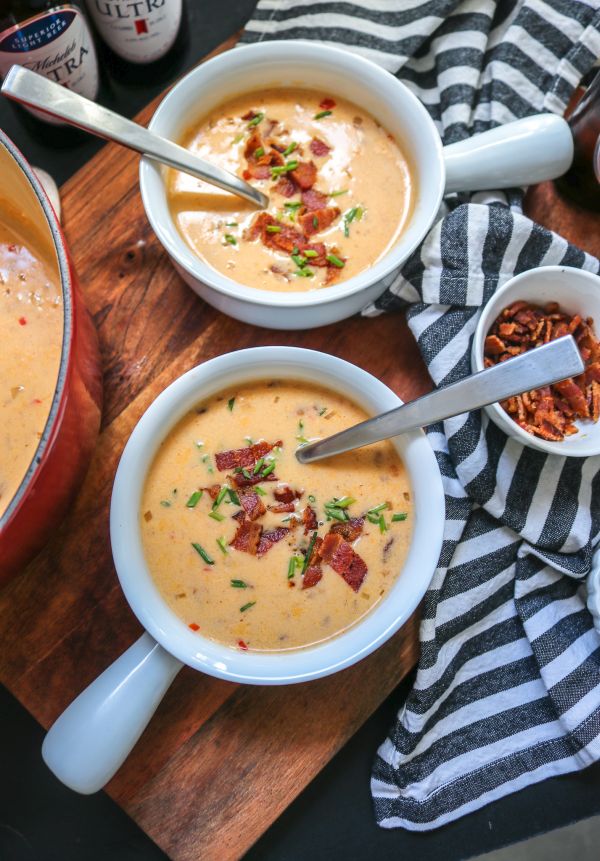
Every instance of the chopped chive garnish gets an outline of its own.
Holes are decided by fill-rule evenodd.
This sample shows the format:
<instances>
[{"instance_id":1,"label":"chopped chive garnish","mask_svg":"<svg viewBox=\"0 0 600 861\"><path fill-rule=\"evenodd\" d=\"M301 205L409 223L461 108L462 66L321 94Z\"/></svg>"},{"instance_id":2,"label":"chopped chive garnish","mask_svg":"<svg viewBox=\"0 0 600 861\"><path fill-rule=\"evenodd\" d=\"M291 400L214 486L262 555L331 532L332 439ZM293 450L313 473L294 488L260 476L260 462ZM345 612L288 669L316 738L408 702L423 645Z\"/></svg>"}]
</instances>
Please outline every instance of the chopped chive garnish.
<instances>
[{"instance_id":1,"label":"chopped chive garnish","mask_svg":"<svg viewBox=\"0 0 600 861\"><path fill-rule=\"evenodd\" d=\"M171 507L171 502L167 500L161 500L160 504L164 507Z\"/></svg>"},{"instance_id":2,"label":"chopped chive garnish","mask_svg":"<svg viewBox=\"0 0 600 861\"><path fill-rule=\"evenodd\" d=\"M263 120L265 116L264 112L260 112L256 114L256 115L253 119L248 122L248 128L256 127Z\"/></svg>"},{"instance_id":3,"label":"chopped chive garnish","mask_svg":"<svg viewBox=\"0 0 600 861\"><path fill-rule=\"evenodd\" d=\"M235 227L239 226L238 223L239 222L230 222L225 224L228 227Z\"/></svg>"},{"instance_id":4,"label":"chopped chive garnish","mask_svg":"<svg viewBox=\"0 0 600 861\"><path fill-rule=\"evenodd\" d=\"M239 497L236 491L230 488L227 489L227 490L229 497L231 501L234 505L240 505L240 502Z\"/></svg>"},{"instance_id":5,"label":"chopped chive garnish","mask_svg":"<svg viewBox=\"0 0 600 861\"><path fill-rule=\"evenodd\" d=\"M315 115L314 118L315 120L319 120L326 117L331 115L333 111L329 110L323 110Z\"/></svg>"},{"instance_id":6,"label":"chopped chive garnish","mask_svg":"<svg viewBox=\"0 0 600 861\"><path fill-rule=\"evenodd\" d=\"M283 165L271 167L271 171L272 179L285 173L295 170L298 166L298 160L292 160Z\"/></svg>"},{"instance_id":7,"label":"chopped chive garnish","mask_svg":"<svg viewBox=\"0 0 600 861\"><path fill-rule=\"evenodd\" d=\"M199 543L192 542L192 546L205 562L210 565L214 565L214 560L210 556Z\"/></svg>"},{"instance_id":8,"label":"chopped chive garnish","mask_svg":"<svg viewBox=\"0 0 600 861\"><path fill-rule=\"evenodd\" d=\"M243 138L244 137L244 133L239 133L234 137L233 142L236 144L240 142Z\"/></svg>"},{"instance_id":9,"label":"chopped chive garnish","mask_svg":"<svg viewBox=\"0 0 600 861\"><path fill-rule=\"evenodd\" d=\"M228 492L229 488L225 485L221 487L213 504L212 508L215 510L220 506Z\"/></svg>"},{"instance_id":10,"label":"chopped chive garnish","mask_svg":"<svg viewBox=\"0 0 600 861\"><path fill-rule=\"evenodd\" d=\"M257 158L264 156L265 152L263 147L259 147L254 151L254 156Z\"/></svg>"},{"instance_id":11,"label":"chopped chive garnish","mask_svg":"<svg viewBox=\"0 0 600 861\"><path fill-rule=\"evenodd\" d=\"M203 495L203 490L198 490L191 494L185 506L189 508L194 508Z\"/></svg>"},{"instance_id":12,"label":"chopped chive garnish","mask_svg":"<svg viewBox=\"0 0 600 861\"><path fill-rule=\"evenodd\" d=\"M382 513L379 517L378 522L381 534L387 531L387 526L383 515Z\"/></svg>"},{"instance_id":13,"label":"chopped chive garnish","mask_svg":"<svg viewBox=\"0 0 600 861\"><path fill-rule=\"evenodd\" d=\"M235 397L232 397L232 398L228 400L228 408L230 412L233 411L234 406L235 402Z\"/></svg>"},{"instance_id":14,"label":"chopped chive garnish","mask_svg":"<svg viewBox=\"0 0 600 861\"><path fill-rule=\"evenodd\" d=\"M389 508L389 504L387 502L383 502L383 503L369 509L367 513L370 514L379 514L380 512Z\"/></svg>"},{"instance_id":15,"label":"chopped chive garnish","mask_svg":"<svg viewBox=\"0 0 600 861\"><path fill-rule=\"evenodd\" d=\"M318 217L315 214L312 219L312 223L314 228L317 229L319 225Z\"/></svg>"},{"instance_id":16,"label":"chopped chive garnish","mask_svg":"<svg viewBox=\"0 0 600 861\"><path fill-rule=\"evenodd\" d=\"M325 506L325 512L328 518L328 519L332 518L342 522L346 521L349 518L345 510L332 507Z\"/></svg>"},{"instance_id":17,"label":"chopped chive garnish","mask_svg":"<svg viewBox=\"0 0 600 861\"><path fill-rule=\"evenodd\" d=\"M299 248L296 246L294 246L292 252L292 254L299 254Z\"/></svg>"},{"instance_id":18,"label":"chopped chive garnish","mask_svg":"<svg viewBox=\"0 0 600 861\"><path fill-rule=\"evenodd\" d=\"M252 474L245 468L242 468L242 474L246 479L250 479L252 478Z\"/></svg>"},{"instance_id":19,"label":"chopped chive garnish","mask_svg":"<svg viewBox=\"0 0 600 861\"><path fill-rule=\"evenodd\" d=\"M356 502L356 499L348 496L335 500L335 507L343 509L348 508L352 504Z\"/></svg>"},{"instance_id":20,"label":"chopped chive garnish","mask_svg":"<svg viewBox=\"0 0 600 861\"><path fill-rule=\"evenodd\" d=\"M248 437L245 437L244 439L248 446L249 444L249 446L253 445L253 442L252 438Z\"/></svg>"},{"instance_id":21,"label":"chopped chive garnish","mask_svg":"<svg viewBox=\"0 0 600 861\"><path fill-rule=\"evenodd\" d=\"M282 154L285 158L286 157L292 153L297 147L298 146L297 142L294 141L293 140L283 152Z\"/></svg>"},{"instance_id":22,"label":"chopped chive garnish","mask_svg":"<svg viewBox=\"0 0 600 861\"><path fill-rule=\"evenodd\" d=\"M348 193L348 189L344 189L344 190L335 191L330 193L329 197L336 197L344 195Z\"/></svg>"},{"instance_id":23,"label":"chopped chive garnish","mask_svg":"<svg viewBox=\"0 0 600 861\"><path fill-rule=\"evenodd\" d=\"M257 462L253 470L253 475L255 475L259 473L264 463L265 459L264 457L261 457Z\"/></svg>"},{"instance_id":24,"label":"chopped chive garnish","mask_svg":"<svg viewBox=\"0 0 600 861\"><path fill-rule=\"evenodd\" d=\"M198 440L195 444L197 448L202 448L204 444L203 441Z\"/></svg>"},{"instance_id":25,"label":"chopped chive garnish","mask_svg":"<svg viewBox=\"0 0 600 861\"><path fill-rule=\"evenodd\" d=\"M328 407L324 407L320 409L318 413L319 416L323 416L327 411Z\"/></svg>"},{"instance_id":26,"label":"chopped chive garnish","mask_svg":"<svg viewBox=\"0 0 600 861\"><path fill-rule=\"evenodd\" d=\"M306 258L302 255L297 254L293 254L292 253L291 258L296 264L299 268L302 268L306 263Z\"/></svg>"},{"instance_id":27,"label":"chopped chive garnish","mask_svg":"<svg viewBox=\"0 0 600 861\"><path fill-rule=\"evenodd\" d=\"M299 277L314 277L314 271L310 270L305 266L293 272L293 274Z\"/></svg>"},{"instance_id":28,"label":"chopped chive garnish","mask_svg":"<svg viewBox=\"0 0 600 861\"><path fill-rule=\"evenodd\" d=\"M407 519L408 515L407 513L395 513L391 518L393 522L399 522L404 521Z\"/></svg>"},{"instance_id":29,"label":"chopped chive garnish","mask_svg":"<svg viewBox=\"0 0 600 861\"><path fill-rule=\"evenodd\" d=\"M292 556L289 562L288 567L288 576L287 574L288 579L292 579L295 575L295 568L301 568L303 563L302 559L296 556Z\"/></svg>"},{"instance_id":30,"label":"chopped chive garnish","mask_svg":"<svg viewBox=\"0 0 600 861\"><path fill-rule=\"evenodd\" d=\"M209 513L209 517L219 522L223 521L225 519L224 515L220 514L217 510L213 510Z\"/></svg>"},{"instance_id":31,"label":"chopped chive garnish","mask_svg":"<svg viewBox=\"0 0 600 861\"><path fill-rule=\"evenodd\" d=\"M330 254L326 255L326 260L334 266L338 268L343 268L346 264L340 258L335 255L330 253Z\"/></svg>"},{"instance_id":32,"label":"chopped chive garnish","mask_svg":"<svg viewBox=\"0 0 600 861\"><path fill-rule=\"evenodd\" d=\"M314 531L311 537L305 557L303 563L301 571L301 575L303 576L309 564L317 537L317 531Z\"/></svg>"},{"instance_id":33,"label":"chopped chive garnish","mask_svg":"<svg viewBox=\"0 0 600 861\"><path fill-rule=\"evenodd\" d=\"M264 478L271 474L274 470L276 465L275 461L271 461L269 465L265 468L261 475L262 478Z\"/></svg>"},{"instance_id":34,"label":"chopped chive garnish","mask_svg":"<svg viewBox=\"0 0 600 861\"><path fill-rule=\"evenodd\" d=\"M216 542L223 553L225 555L229 554L228 553L227 545L224 537L220 537L216 539Z\"/></svg>"},{"instance_id":35,"label":"chopped chive garnish","mask_svg":"<svg viewBox=\"0 0 600 861\"><path fill-rule=\"evenodd\" d=\"M256 601L252 601L245 604L241 607L240 608L240 612L244 612L246 611L256 604Z\"/></svg>"},{"instance_id":36,"label":"chopped chive garnish","mask_svg":"<svg viewBox=\"0 0 600 861\"><path fill-rule=\"evenodd\" d=\"M316 497L312 494L308 496L308 498L309 502L314 503L316 502Z\"/></svg>"},{"instance_id":37,"label":"chopped chive garnish","mask_svg":"<svg viewBox=\"0 0 600 861\"><path fill-rule=\"evenodd\" d=\"M225 234L224 237L225 243L228 244L233 245L237 245L237 241L235 237L233 235L229 234Z\"/></svg>"},{"instance_id":38,"label":"chopped chive garnish","mask_svg":"<svg viewBox=\"0 0 600 861\"><path fill-rule=\"evenodd\" d=\"M267 225L266 230L269 233L277 233L281 232L281 226L277 225Z\"/></svg>"},{"instance_id":39,"label":"chopped chive garnish","mask_svg":"<svg viewBox=\"0 0 600 861\"><path fill-rule=\"evenodd\" d=\"M298 202L285 202L284 204L284 208L292 210L296 210L302 206L302 202L300 201L296 201Z\"/></svg>"},{"instance_id":40,"label":"chopped chive garnish","mask_svg":"<svg viewBox=\"0 0 600 861\"><path fill-rule=\"evenodd\" d=\"M266 493L260 486L256 485L254 488L255 492L262 496L264 496L267 494Z\"/></svg>"},{"instance_id":41,"label":"chopped chive garnish","mask_svg":"<svg viewBox=\"0 0 600 861\"><path fill-rule=\"evenodd\" d=\"M344 216L344 234L347 238L349 235L349 225L352 221L361 219L364 212L363 208L361 206L357 206L350 209Z\"/></svg>"},{"instance_id":42,"label":"chopped chive garnish","mask_svg":"<svg viewBox=\"0 0 600 861\"><path fill-rule=\"evenodd\" d=\"M307 249L303 251L304 256L307 258L314 258L318 256L318 252L312 249Z\"/></svg>"},{"instance_id":43,"label":"chopped chive garnish","mask_svg":"<svg viewBox=\"0 0 600 861\"><path fill-rule=\"evenodd\" d=\"M230 581L230 585L234 588L240 588L244 589L247 588L247 584L243 580L237 579L231 579Z\"/></svg>"},{"instance_id":44,"label":"chopped chive garnish","mask_svg":"<svg viewBox=\"0 0 600 861\"><path fill-rule=\"evenodd\" d=\"M214 473L214 468L211 466L210 465L207 469L208 473L210 474Z\"/></svg>"},{"instance_id":45,"label":"chopped chive garnish","mask_svg":"<svg viewBox=\"0 0 600 861\"><path fill-rule=\"evenodd\" d=\"M202 457L202 462L205 463L208 461L209 457L209 455L208 454L204 454Z\"/></svg>"}]
</instances>

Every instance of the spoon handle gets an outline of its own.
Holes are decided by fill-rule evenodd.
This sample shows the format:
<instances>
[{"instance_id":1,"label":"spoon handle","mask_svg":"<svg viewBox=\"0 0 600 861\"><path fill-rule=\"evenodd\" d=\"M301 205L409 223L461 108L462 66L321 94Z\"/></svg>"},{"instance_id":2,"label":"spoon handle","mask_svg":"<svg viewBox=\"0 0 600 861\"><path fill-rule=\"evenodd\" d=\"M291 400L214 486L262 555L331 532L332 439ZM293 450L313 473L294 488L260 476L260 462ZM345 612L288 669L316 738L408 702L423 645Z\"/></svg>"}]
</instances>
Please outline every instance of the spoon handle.
<instances>
[{"instance_id":1,"label":"spoon handle","mask_svg":"<svg viewBox=\"0 0 600 861\"><path fill-rule=\"evenodd\" d=\"M325 439L299 448L295 454L300 463L309 463L396 436L450 417L468 412L526 391L546 386L563 379L580 374L585 368L573 336L568 335L442 388L393 410L368 420Z\"/></svg>"},{"instance_id":2,"label":"spoon handle","mask_svg":"<svg viewBox=\"0 0 600 861\"><path fill-rule=\"evenodd\" d=\"M180 170L245 199L260 208L268 207L268 197L235 175L196 156L183 147L157 135L140 125L109 110L53 81L24 67L13 65L9 71L1 87L1 93L16 101L37 109L102 138L116 142L155 160Z\"/></svg>"}]
</instances>

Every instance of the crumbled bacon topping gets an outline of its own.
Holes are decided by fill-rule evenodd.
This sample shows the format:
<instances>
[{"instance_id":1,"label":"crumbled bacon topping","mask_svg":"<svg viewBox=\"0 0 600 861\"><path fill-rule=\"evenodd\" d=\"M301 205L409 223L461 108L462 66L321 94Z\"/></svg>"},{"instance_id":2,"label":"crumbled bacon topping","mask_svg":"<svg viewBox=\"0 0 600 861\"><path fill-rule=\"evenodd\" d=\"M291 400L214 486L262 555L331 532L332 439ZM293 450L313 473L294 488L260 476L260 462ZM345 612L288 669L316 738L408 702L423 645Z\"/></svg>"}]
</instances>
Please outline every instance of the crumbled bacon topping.
<instances>
[{"instance_id":1,"label":"crumbled bacon topping","mask_svg":"<svg viewBox=\"0 0 600 861\"><path fill-rule=\"evenodd\" d=\"M256 556L262 532L262 526L255 522L244 520L239 525L234 537L230 543L231 546L240 551L249 553Z\"/></svg>"},{"instance_id":2,"label":"crumbled bacon topping","mask_svg":"<svg viewBox=\"0 0 600 861\"><path fill-rule=\"evenodd\" d=\"M290 533L290 529L286 527L281 526L271 530L262 532L257 550L257 555L260 556L264 555L273 545L283 539Z\"/></svg>"},{"instance_id":3,"label":"crumbled bacon topping","mask_svg":"<svg viewBox=\"0 0 600 861\"><path fill-rule=\"evenodd\" d=\"M244 491L239 494L240 503L249 520L253 521L264 514L266 510L264 503L258 494L254 491Z\"/></svg>"},{"instance_id":4,"label":"crumbled bacon topping","mask_svg":"<svg viewBox=\"0 0 600 861\"><path fill-rule=\"evenodd\" d=\"M298 221L305 235L310 236L322 231L331 225L340 215L340 209L335 206L333 207L327 207L311 211L299 216Z\"/></svg>"},{"instance_id":5,"label":"crumbled bacon topping","mask_svg":"<svg viewBox=\"0 0 600 861\"><path fill-rule=\"evenodd\" d=\"M351 518L344 522L334 523L330 528L330 532L332 533L341 535L347 542L354 542L359 538L363 530L364 520L363 516L358 518Z\"/></svg>"},{"instance_id":6,"label":"crumbled bacon topping","mask_svg":"<svg viewBox=\"0 0 600 861\"><path fill-rule=\"evenodd\" d=\"M312 162L299 162L298 167L289 173L293 179L302 190L309 190L314 184L317 177L317 169L315 164Z\"/></svg>"},{"instance_id":7,"label":"crumbled bacon topping","mask_svg":"<svg viewBox=\"0 0 600 861\"><path fill-rule=\"evenodd\" d=\"M326 207L328 202L328 196L314 189L308 189L310 190L303 191L301 195L301 200L304 207L309 212L320 210Z\"/></svg>"},{"instance_id":8,"label":"crumbled bacon topping","mask_svg":"<svg viewBox=\"0 0 600 861\"><path fill-rule=\"evenodd\" d=\"M367 566L363 559L353 550L352 546L339 535L330 531L324 538L320 551L320 557L338 573L354 591L358 592L367 572Z\"/></svg>"},{"instance_id":9,"label":"crumbled bacon topping","mask_svg":"<svg viewBox=\"0 0 600 861\"><path fill-rule=\"evenodd\" d=\"M310 149L313 154L318 157L324 157L328 155L331 148L323 141L318 138L314 138L310 144Z\"/></svg>"},{"instance_id":10,"label":"crumbled bacon topping","mask_svg":"<svg viewBox=\"0 0 600 861\"><path fill-rule=\"evenodd\" d=\"M484 343L484 363L487 368L567 334L574 336L586 366L584 373L575 378L569 378L553 385L512 397L502 402L502 407L524 430L548 441L562 441L567 436L577 433L576 419L590 419L596 423L600 417L600 343L594 335L592 318L583 319L578 314L571 316L561 311L557 303L549 303L542 308L521 300L504 309L492 326Z\"/></svg>"},{"instance_id":11,"label":"crumbled bacon topping","mask_svg":"<svg viewBox=\"0 0 600 861\"><path fill-rule=\"evenodd\" d=\"M284 503L285 502L280 502L275 504L267 506L269 510L274 513L291 513L295 511L295 506L294 502L290 502Z\"/></svg>"},{"instance_id":12,"label":"crumbled bacon topping","mask_svg":"<svg viewBox=\"0 0 600 861\"><path fill-rule=\"evenodd\" d=\"M307 505L303 512L302 519L304 527L304 533L307 534L311 531L314 531L318 526L318 522L317 517L315 512L310 505Z\"/></svg>"},{"instance_id":13,"label":"crumbled bacon topping","mask_svg":"<svg viewBox=\"0 0 600 861\"><path fill-rule=\"evenodd\" d=\"M303 491L297 491L293 489L288 485L284 485L275 489L274 494L275 499L279 502L288 503L293 502L297 498L301 498Z\"/></svg>"},{"instance_id":14,"label":"crumbled bacon topping","mask_svg":"<svg viewBox=\"0 0 600 861\"><path fill-rule=\"evenodd\" d=\"M323 538L317 537L313 546L309 562L302 579L302 589L310 588L316 585L323 577L320 556L320 551L323 544Z\"/></svg>"},{"instance_id":15,"label":"crumbled bacon topping","mask_svg":"<svg viewBox=\"0 0 600 861\"><path fill-rule=\"evenodd\" d=\"M329 97L327 97L322 100L320 104L320 108L324 110L329 110L333 109L336 105L335 100Z\"/></svg>"},{"instance_id":16,"label":"crumbled bacon topping","mask_svg":"<svg viewBox=\"0 0 600 861\"><path fill-rule=\"evenodd\" d=\"M273 443L262 441L244 448L219 452L215 453L215 460L218 471L224 471L239 467L243 468L253 466L259 458L266 456L274 448L282 445L282 441L280 440Z\"/></svg>"},{"instance_id":17,"label":"crumbled bacon topping","mask_svg":"<svg viewBox=\"0 0 600 861\"><path fill-rule=\"evenodd\" d=\"M232 477L237 488L245 488L257 485L263 482L271 482L279 480L275 474L271 472L268 476L263 477L259 474L250 474L246 476L242 472L238 473L234 473Z\"/></svg>"}]
</instances>

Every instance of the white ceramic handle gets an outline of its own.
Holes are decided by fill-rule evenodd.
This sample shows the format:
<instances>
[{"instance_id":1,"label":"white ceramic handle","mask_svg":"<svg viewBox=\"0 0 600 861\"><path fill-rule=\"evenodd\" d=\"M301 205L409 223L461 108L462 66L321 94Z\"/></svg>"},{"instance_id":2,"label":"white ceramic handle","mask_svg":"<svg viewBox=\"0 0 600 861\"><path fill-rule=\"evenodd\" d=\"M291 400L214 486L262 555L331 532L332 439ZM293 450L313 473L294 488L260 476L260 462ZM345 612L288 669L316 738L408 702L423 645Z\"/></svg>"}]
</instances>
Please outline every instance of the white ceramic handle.
<instances>
[{"instance_id":1,"label":"white ceramic handle","mask_svg":"<svg viewBox=\"0 0 600 861\"><path fill-rule=\"evenodd\" d=\"M561 117L549 113L536 115L512 122L443 148L446 171L446 192L487 190L532 184L560 176L568 170L573 158L573 138L567 122Z\"/></svg>"},{"instance_id":2,"label":"white ceramic handle","mask_svg":"<svg viewBox=\"0 0 600 861\"><path fill-rule=\"evenodd\" d=\"M62 782L77 792L89 794L100 790L115 773L126 758L142 733L181 666L181 662L166 651L145 632L140 639L135 643L83 691L60 716L46 735L42 748L42 755L49 768Z\"/></svg>"}]
</instances>

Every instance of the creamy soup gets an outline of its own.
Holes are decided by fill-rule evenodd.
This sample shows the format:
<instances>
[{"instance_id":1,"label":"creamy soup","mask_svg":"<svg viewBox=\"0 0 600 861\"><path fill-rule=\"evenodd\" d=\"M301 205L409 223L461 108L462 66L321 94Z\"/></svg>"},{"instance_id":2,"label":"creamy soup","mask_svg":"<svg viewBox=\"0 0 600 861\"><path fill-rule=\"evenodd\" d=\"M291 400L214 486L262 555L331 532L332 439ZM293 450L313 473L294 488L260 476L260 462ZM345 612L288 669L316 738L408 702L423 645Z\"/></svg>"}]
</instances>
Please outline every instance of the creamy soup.
<instances>
[{"instance_id":1,"label":"creamy soup","mask_svg":"<svg viewBox=\"0 0 600 861\"><path fill-rule=\"evenodd\" d=\"M169 202L174 221L187 243L208 265L244 285L270 291L306 291L346 280L375 264L399 238L410 216L415 196L413 172L399 143L364 110L343 99L301 89L275 89L243 95L220 106L188 131L181 143L201 157L247 179L271 197L268 210L258 214L252 205L183 173L170 170L168 181Z\"/></svg>"},{"instance_id":2,"label":"creamy soup","mask_svg":"<svg viewBox=\"0 0 600 861\"><path fill-rule=\"evenodd\" d=\"M63 331L63 312L57 262L52 253L26 224L17 232L2 219L11 217L10 207L0 202L0 361L0 515L4 513L31 463L48 417L56 385L61 354ZM11 224L18 223L17 216L13 213Z\"/></svg>"},{"instance_id":3,"label":"creamy soup","mask_svg":"<svg viewBox=\"0 0 600 861\"><path fill-rule=\"evenodd\" d=\"M405 469L394 447L387 442L311 465L301 465L294 456L298 445L335 433L368 417L361 408L335 392L309 384L274 380L260 382L227 391L200 404L177 424L162 444L152 464L144 487L140 518L143 546L149 569L165 601L190 628L210 638L241 649L284 650L306 646L333 637L355 623L383 599L402 567L412 533L410 488Z\"/></svg>"}]
</instances>

